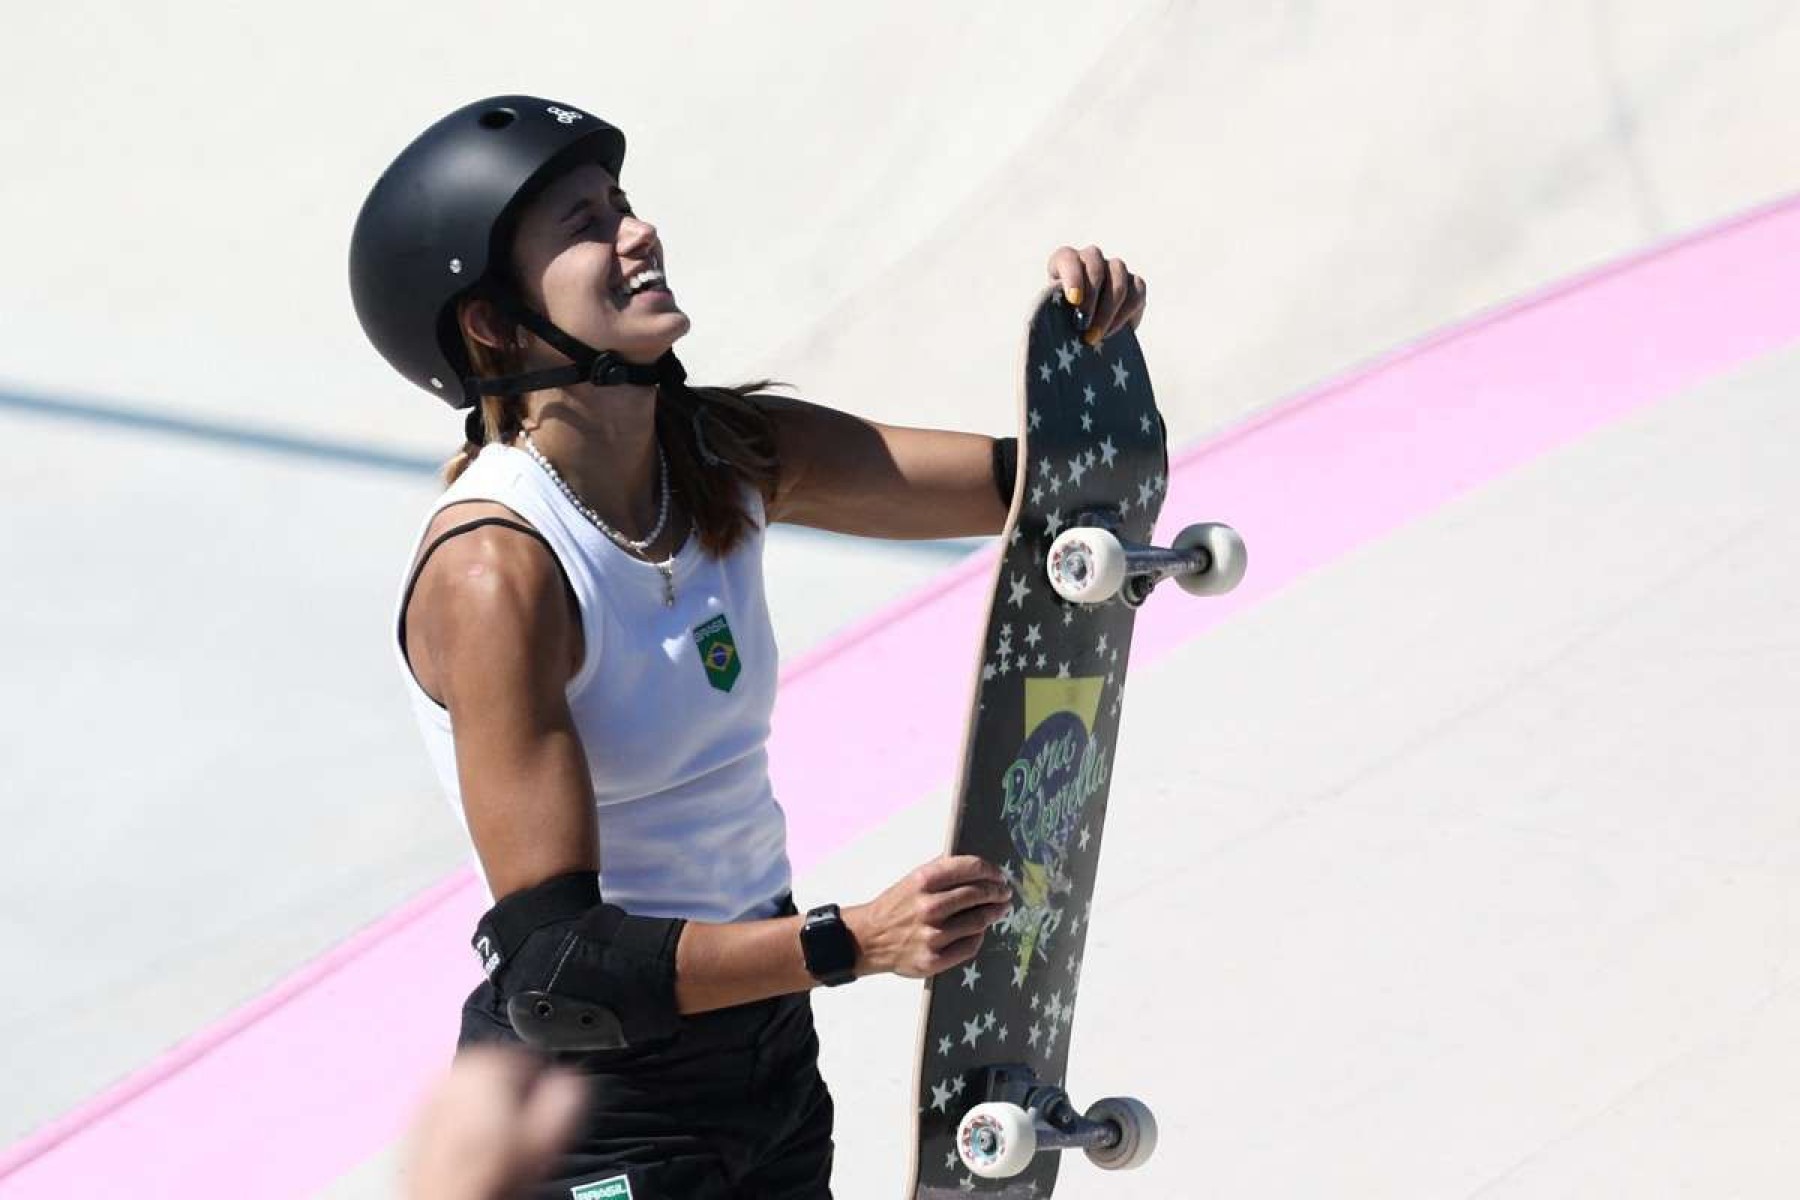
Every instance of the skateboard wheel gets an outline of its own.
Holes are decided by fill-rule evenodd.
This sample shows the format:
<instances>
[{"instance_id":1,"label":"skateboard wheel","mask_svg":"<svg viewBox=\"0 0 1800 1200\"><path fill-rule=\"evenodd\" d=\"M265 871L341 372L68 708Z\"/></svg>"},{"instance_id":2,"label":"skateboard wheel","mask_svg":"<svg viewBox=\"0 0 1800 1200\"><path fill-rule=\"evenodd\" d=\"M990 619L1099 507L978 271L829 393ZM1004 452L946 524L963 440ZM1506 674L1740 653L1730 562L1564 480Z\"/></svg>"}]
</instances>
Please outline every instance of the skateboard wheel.
<instances>
[{"instance_id":1,"label":"skateboard wheel","mask_svg":"<svg viewBox=\"0 0 1800 1200\"><path fill-rule=\"evenodd\" d=\"M1104 603L1116 595L1125 579L1126 559L1124 550L1117 538L1107 530L1094 527L1076 527L1065 531L1054 540L1047 555L1046 566L1052 588L1066 601L1088 605Z\"/></svg>"},{"instance_id":2,"label":"skateboard wheel","mask_svg":"<svg viewBox=\"0 0 1800 1200\"><path fill-rule=\"evenodd\" d=\"M1194 595L1221 595L1232 591L1243 579L1247 566L1247 552L1242 538L1228 525L1204 523L1186 527L1174 540L1173 549L1180 552L1202 547L1211 555L1212 565L1208 571L1176 576L1178 583L1188 593Z\"/></svg>"},{"instance_id":3,"label":"skateboard wheel","mask_svg":"<svg viewBox=\"0 0 1800 1200\"><path fill-rule=\"evenodd\" d=\"M963 1117L958 1127L957 1147L960 1158L974 1175L991 1179L1010 1178L1025 1170L1036 1153L1037 1140L1034 1114L1016 1105L1002 1102L986 1102L975 1106Z\"/></svg>"},{"instance_id":4,"label":"skateboard wheel","mask_svg":"<svg viewBox=\"0 0 1800 1200\"><path fill-rule=\"evenodd\" d=\"M1096 1102L1085 1113L1087 1120L1112 1124L1119 1128L1121 1135L1119 1142L1109 1149L1091 1148L1086 1151L1091 1162L1105 1170L1127 1170L1139 1167L1149 1160L1155 1150L1158 1133L1155 1119L1149 1108L1138 1099L1126 1097L1109 1097Z\"/></svg>"}]
</instances>

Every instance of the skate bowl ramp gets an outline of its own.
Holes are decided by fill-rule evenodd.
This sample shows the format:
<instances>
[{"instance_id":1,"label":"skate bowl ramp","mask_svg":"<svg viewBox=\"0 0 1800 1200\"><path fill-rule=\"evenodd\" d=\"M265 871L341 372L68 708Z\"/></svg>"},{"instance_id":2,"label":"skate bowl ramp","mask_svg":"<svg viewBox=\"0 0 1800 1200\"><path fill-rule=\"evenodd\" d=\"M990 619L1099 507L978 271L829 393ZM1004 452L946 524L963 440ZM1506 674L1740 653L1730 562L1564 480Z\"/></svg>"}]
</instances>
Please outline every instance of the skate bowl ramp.
<instances>
[{"instance_id":1,"label":"skate bowl ramp","mask_svg":"<svg viewBox=\"0 0 1800 1200\"><path fill-rule=\"evenodd\" d=\"M0 763L9 957L27 965L0 1008L15 1086L0 1101L0 1197L76 1195L129 1178L137 1195L395 1195L399 1137L453 1044L456 1006L477 975L466 938L483 901L408 718L384 639L406 552L458 423L395 380L364 343L346 302L342 252L363 190L407 135L455 103L524 87L602 111L632 136L626 183L669 244L671 280L696 326L682 354L701 380L779 376L807 397L891 421L1006 433L1021 325L1052 245L1098 242L1151 280L1143 341L1176 451L1164 533L1196 519L1232 522L1250 542L1252 574L1230 599L1201 603L1162 589L1140 620L1073 1058L1075 1096L1142 1095L1164 1125L1158 1158L1105 1188L1129 1196L1783 1196L1796 1173L1795 752L1793 389L1800 380L1800 221L1791 151L1800 15L1784 4L1564 9L1043 4L1031 8L673 5L576 27L557 6L448 3L432 11L239 9L207 2L171 14L78 3L15 13L1 147L16 164L0 192L13 243L0 293L0 446L17 519L0 528L0 714L14 734ZM773 760L804 903L864 900L940 847L987 584L980 544L887 545L775 530L766 575L785 660ZM872 979L816 998L827 1074L838 1100L838 1195L892 1195L904 1173L917 986ZM1098 1188L1090 1167L1067 1164L1069 1195Z\"/></svg>"}]
</instances>

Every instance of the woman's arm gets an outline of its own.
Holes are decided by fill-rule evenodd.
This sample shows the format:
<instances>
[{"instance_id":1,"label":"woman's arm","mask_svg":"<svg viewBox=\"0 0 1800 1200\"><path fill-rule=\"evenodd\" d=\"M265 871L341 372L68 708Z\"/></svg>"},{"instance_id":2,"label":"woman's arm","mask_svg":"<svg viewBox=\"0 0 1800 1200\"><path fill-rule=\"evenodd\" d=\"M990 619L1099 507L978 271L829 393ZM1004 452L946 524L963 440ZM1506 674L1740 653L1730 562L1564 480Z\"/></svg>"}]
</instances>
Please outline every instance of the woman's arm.
<instances>
[{"instance_id":1,"label":"woman's arm","mask_svg":"<svg viewBox=\"0 0 1800 1200\"><path fill-rule=\"evenodd\" d=\"M992 438L980 435L885 425L802 401L764 395L757 400L772 414L782 479L770 508L770 519L855 535L899 539L992 535L1004 528L1011 488L995 480ZM1143 279L1132 274L1121 259L1109 259L1094 245L1080 251L1064 246L1051 253L1048 275L1077 309L1077 322L1090 346L1141 320L1147 294Z\"/></svg>"},{"instance_id":2,"label":"woman's arm","mask_svg":"<svg viewBox=\"0 0 1800 1200\"><path fill-rule=\"evenodd\" d=\"M580 663L580 630L554 558L544 546L521 531L489 526L452 538L429 560L416 586L408 618L409 656L420 685L450 711L463 808L478 857L496 899L569 871L598 871L599 855L592 787L585 754L566 701L565 686ZM447 525L489 515L514 516L497 505L458 505Z\"/></svg>"},{"instance_id":3,"label":"woman's arm","mask_svg":"<svg viewBox=\"0 0 1800 1200\"><path fill-rule=\"evenodd\" d=\"M832 409L786 397L762 396L756 399L773 417L782 480L770 509L769 519L854 535L896 539L919 539L996 534L1003 526L1008 512L995 483L992 464L994 439L983 435L884 425Z\"/></svg>"},{"instance_id":4,"label":"woman's arm","mask_svg":"<svg viewBox=\"0 0 1800 1200\"><path fill-rule=\"evenodd\" d=\"M975 856L944 856L914 869L869 903L842 908L842 918L857 948L856 975L891 973L914 979L928 978L966 962L978 953L987 928L1010 912L1012 889L1001 870ZM677 955L677 999L682 1013L698 1012L811 989L816 984L806 969L799 942L801 917L728 925L687 924Z\"/></svg>"}]
</instances>

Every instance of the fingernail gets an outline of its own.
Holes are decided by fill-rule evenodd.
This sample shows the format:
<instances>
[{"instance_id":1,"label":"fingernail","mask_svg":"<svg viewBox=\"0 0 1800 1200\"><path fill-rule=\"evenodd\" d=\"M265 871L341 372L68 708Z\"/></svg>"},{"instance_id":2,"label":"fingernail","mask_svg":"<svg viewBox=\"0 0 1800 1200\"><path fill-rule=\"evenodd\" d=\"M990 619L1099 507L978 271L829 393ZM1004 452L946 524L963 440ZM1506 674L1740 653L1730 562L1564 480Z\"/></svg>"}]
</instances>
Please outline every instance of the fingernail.
<instances>
[{"instance_id":1,"label":"fingernail","mask_svg":"<svg viewBox=\"0 0 1800 1200\"><path fill-rule=\"evenodd\" d=\"M1080 288L1071 287L1065 289L1065 297L1068 303L1075 306L1080 306L1084 294Z\"/></svg>"},{"instance_id":2,"label":"fingernail","mask_svg":"<svg viewBox=\"0 0 1800 1200\"><path fill-rule=\"evenodd\" d=\"M1101 340L1099 329L1094 329L1085 334L1083 338L1084 343L1090 347L1098 346Z\"/></svg>"}]
</instances>

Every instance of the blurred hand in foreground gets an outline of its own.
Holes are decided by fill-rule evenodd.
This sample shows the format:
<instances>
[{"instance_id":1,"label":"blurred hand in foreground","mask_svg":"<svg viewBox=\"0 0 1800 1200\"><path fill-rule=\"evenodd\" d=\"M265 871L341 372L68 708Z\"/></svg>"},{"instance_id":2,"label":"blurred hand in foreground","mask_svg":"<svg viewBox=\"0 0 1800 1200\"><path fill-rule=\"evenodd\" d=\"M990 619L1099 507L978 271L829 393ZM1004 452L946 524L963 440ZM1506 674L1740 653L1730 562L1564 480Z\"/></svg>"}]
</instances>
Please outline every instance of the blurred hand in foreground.
<instances>
[{"instance_id":1,"label":"blurred hand in foreground","mask_svg":"<svg viewBox=\"0 0 1800 1200\"><path fill-rule=\"evenodd\" d=\"M502 1200L546 1175L558 1154L575 1134L587 1102L581 1079L572 1072L552 1067L521 1050L499 1046L478 1046L459 1052L449 1073L428 1096L415 1125L407 1158L403 1191L408 1200Z\"/></svg>"}]
</instances>

